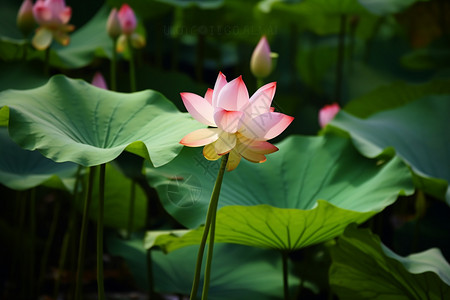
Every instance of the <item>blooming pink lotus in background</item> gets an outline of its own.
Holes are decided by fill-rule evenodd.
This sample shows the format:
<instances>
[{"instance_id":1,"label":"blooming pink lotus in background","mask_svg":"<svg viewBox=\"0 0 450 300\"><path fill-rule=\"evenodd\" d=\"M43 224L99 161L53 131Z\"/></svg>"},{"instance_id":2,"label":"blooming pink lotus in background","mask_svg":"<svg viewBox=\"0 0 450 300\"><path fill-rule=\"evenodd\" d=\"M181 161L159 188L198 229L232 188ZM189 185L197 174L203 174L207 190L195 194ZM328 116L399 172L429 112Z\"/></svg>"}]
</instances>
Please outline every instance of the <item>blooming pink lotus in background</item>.
<instances>
[{"instance_id":1,"label":"blooming pink lotus in background","mask_svg":"<svg viewBox=\"0 0 450 300\"><path fill-rule=\"evenodd\" d=\"M24 36L28 36L32 31L36 25L36 22L33 15L33 5L32 0L24 0L21 5L17 16L17 23L18 27Z\"/></svg>"},{"instance_id":2,"label":"blooming pink lotus in background","mask_svg":"<svg viewBox=\"0 0 450 300\"><path fill-rule=\"evenodd\" d=\"M335 116L339 111L340 110L340 106L336 103L332 103L334 104L324 106L319 112L319 123L322 128L324 128Z\"/></svg>"},{"instance_id":3,"label":"blooming pink lotus in background","mask_svg":"<svg viewBox=\"0 0 450 300\"><path fill-rule=\"evenodd\" d=\"M125 35L130 35L135 31L137 24L137 20L134 12L129 5L125 3L121 7L118 13L118 18L121 25L122 31Z\"/></svg>"},{"instance_id":4,"label":"blooming pink lotus in background","mask_svg":"<svg viewBox=\"0 0 450 300\"><path fill-rule=\"evenodd\" d=\"M33 7L33 14L36 21L40 26L36 31L36 33L32 41L34 47L39 50L43 50L49 47L53 39L54 39L63 45L68 45L70 40L68 33L74 30L74 26L69 24L68 23L71 17L71 8L66 5L64 0L38 0Z\"/></svg>"},{"instance_id":5,"label":"blooming pink lotus in background","mask_svg":"<svg viewBox=\"0 0 450 300\"><path fill-rule=\"evenodd\" d=\"M276 89L276 83L272 82L261 87L250 97L241 76L228 82L223 74L219 73L214 89L208 89L204 97L191 93L181 93L182 100L189 113L198 121L211 127L197 130L188 134L179 142L183 145L193 147L204 146L203 155L209 160L217 160L223 155L230 153L226 170L231 171L237 167L242 157L252 162L259 163L266 161L266 155L274 152L279 149L267 141L277 136L284 131L294 118L281 113L275 112L271 105Z\"/></svg>"},{"instance_id":6,"label":"blooming pink lotus in background","mask_svg":"<svg viewBox=\"0 0 450 300\"><path fill-rule=\"evenodd\" d=\"M260 40L254 50L252 54L250 64L250 68L254 76L258 78L264 78L271 74L272 68L272 59L270 47L267 40L265 36L262 36Z\"/></svg>"},{"instance_id":7,"label":"blooming pink lotus in background","mask_svg":"<svg viewBox=\"0 0 450 300\"><path fill-rule=\"evenodd\" d=\"M107 91L108 87L105 80L103 76L100 72L96 72L94 75L92 82L92 86L93 85L100 88L105 89L106 89Z\"/></svg>"}]
</instances>

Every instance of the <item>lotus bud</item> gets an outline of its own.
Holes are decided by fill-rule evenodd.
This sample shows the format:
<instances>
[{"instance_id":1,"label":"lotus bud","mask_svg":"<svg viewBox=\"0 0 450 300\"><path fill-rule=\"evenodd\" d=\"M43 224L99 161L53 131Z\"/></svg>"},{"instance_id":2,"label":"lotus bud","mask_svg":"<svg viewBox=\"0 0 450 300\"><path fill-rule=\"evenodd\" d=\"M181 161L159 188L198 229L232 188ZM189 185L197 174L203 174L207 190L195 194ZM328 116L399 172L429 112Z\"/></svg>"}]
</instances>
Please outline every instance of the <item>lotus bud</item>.
<instances>
[{"instance_id":1,"label":"lotus bud","mask_svg":"<svg viewBox=\"0 0 450 300\"><path fill-rule=\"evenodd\" d=\"M258 78L264 78L271 74L272 68L272 62L271 51L269 45L265 36L262 36L256 47L253 52L250 63L250 68L254 76Z\"/></svg>"},{"instance_id":2,"label":"lotus bud","mask_svg":"<svg viewBox=\"0 0 450 300\"><path fill-rule=\"evenodd\" d=\"M145 47L146 43L145 37L144 36L136 32L131 35L130 39L132 47L138 49Z\"/></svg>"},{"instance_id":3,"label":"lotus bud","mask_svg":"<svg viewBox=\"0 0 450 300\"><path fill-rule=\"evenodd\" d=\"M137 25L137 20L134 12L128 4L123 4L120 9L118 13L118 18L122 29L122 33L126 35L131 35L134 31Z\"/></svg>"},{"instance_id":4,"label":"lotus bud","mask_svg":"<svg viewBox=\"0 0 450 300\"><path fill-rule=\"evenodd\" d=\"M335 116L339 111L340 110L340 106L336 103L332 103L334 104L324 106L319 112L319 123L322 129L323 128L335 117Z\"/></svg>"},{"instance_id":5,"label":"lotus bud","mask_svg":"<svg viewBox=\"0 0 450 300\"><path fill-rule=\"evenodd\" d=\"M92 82L92 86L93 85L100 88L105 89L106 89L107 91L108 87L105 80L103 76L100 72L96 72L94 75Z\"/></svg>"},{"instance_id":6,"label":"lotus bud","mask_svg":"<svg viewBox=\"0 0 450 300\"><path fill-rule=\"evenodd\" d=\"M17 16L17 25L20 30L24 36L28 36L36 26L36 22L33 15L33 5L32 0L24 0L21 5Z\"/></svg>"},{"instance_id":7,"label":"lotus bud","mask_svg":"<svg viewBox=\"0 0 450 300\"><path fill-rule=\"evenodd\" d=\"M113 8L110 13L107 21L106 28L109 36L113 39L115 39L119 37L119 36L122 32L121 24L118 17L118 13L116 8Z\"/></svg>"}]
</instances>

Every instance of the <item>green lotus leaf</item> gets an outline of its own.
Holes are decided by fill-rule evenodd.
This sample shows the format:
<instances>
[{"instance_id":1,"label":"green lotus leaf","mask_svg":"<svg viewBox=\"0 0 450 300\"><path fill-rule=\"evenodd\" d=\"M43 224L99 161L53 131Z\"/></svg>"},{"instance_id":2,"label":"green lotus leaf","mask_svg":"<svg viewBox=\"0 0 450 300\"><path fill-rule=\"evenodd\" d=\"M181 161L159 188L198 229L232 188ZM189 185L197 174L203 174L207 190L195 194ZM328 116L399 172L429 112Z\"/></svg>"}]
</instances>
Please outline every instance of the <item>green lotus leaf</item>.
<instances>
[{"instance_id":1,"label":"green lotus leaf","mask_svg":"<svg viewBox=\"0 0 450 300\"><path fill-rule=\"evenodd\" d=\"M223 5L224 1L225 0L191 0L187 1L183 0L157 0L155 1L171 5L177 7L185 8L190 7L192 6L197 7L204 9L215 9Z\"/></svg>"},{"instance_id":2,"label":"green lotus leaf","mask_svg":"<svg viewBox=\"0 0 450 300\"><path fill-rule=\"evenodd\" d=\"M214 250L214 255L212 263L212 272L208 299L218 300L223 299L276 299L282 297L283 291L281 255L273 250L266 250L231 244L216 244ZM154 278L155 290L160 293L174 293L188 296L190 292L193 278L198 247L194 246L189 246L167 254L157 250L152 250L151 255L152 259ZM109 235L107 239L108 250L113 254L122 256L126 261L139 287L148 290L147 267L147 253L143 243L143 237L135 235L135 238L128 241ZM293 294L300 280L290 273L289 283ZM302 282L305 288L317 291L316 287L309 282ZM200 285L202 285L203 271L202 272Z\"/></svg>"},{"instance_id":3,"label":"green lotus leaf","mask_svg":"<svg viewBox=\"0 0 450 300\"><path fill-rule=\"evenodd\" d=\"M132 180L128 178L110 164L107 164L106 167L104 213L104 225L110 227L120 229L126 229L128 225L130 199ZM137 183L135 189L133 229L137 230L145 226L147 218L147 198L142 188ZM93 220L97 220L98 216L98 186L96 183L94 186L92 201L90 207L89 217ZM79 210L82 211L82 204L79 200L76 204ZM99 170L97 167L95 182L98 182Z\"/></svg>"},{"instance_id":4,"label":"green lotus leaf","mask_svg":"<svg viewBox=\"0 0 450 300\"><path fill-rule=\"evenodd\" d=\"M73 179L77 169L77 165L69 162L61 163L57 163L45 157L37 151L30 151L22 149L9 138L7 128L0 128L0 183L14 190L26 190L46 183L58 188L63 189L73 190Z\"/></svg>"},{"instance_id":5,"label":"green lotus leaf","mask_svg":"<svg viewBox=\"0 0 450 300\"><path fill-rule=\"evenodd\" d=\"M434 196L445 200L450 204L450 189L447 185L450 181L450 169L444 166L450 165L450 137L448 133L450 129L450 124L448 120L448 113L450 109L450 96L446 95L428 96L398 108L377 113L366 119L357 118L342 110L330 124L350 133L356 147L365 155L369 157L374 157L381 154L388 147L393 147L398 155L408 164L419 178L414 179L418 186Z\"/></svg>"},{"instance_id":6,"label":"green lotus leaf","mask_svg":"<svg viewBox=\"0 0 450 300\"><path fill-rule=\"evenodd\" d=\"M5 105L9 114L9 130L11 138L20 146L29 150L37 149L45 156L57 162L72 161L84 166L97 165L111 161L126 150L151 160L154 166L160 166L170 161L178 154L182 147L179 142L184 135L198 128L202 125L184 113L180 113L173 104L158 92L150 90L129 94L112 92L95 87L81 80L75 80L62 76L53 76L46 85L38 88L24 91L10 90L0 93L1 117L5 115Z\"/></svg>"},{"instance_id":7,"label":"green lotus leaf","mask_svg":"<svg viewBox=\"0 0 450 300\"><path fill-rule=\"evenodd\" d=\"M404 82L397 82L384 86L378 88L373 91L368 93L363 96L353 100L345 106L345 111L355 116L362 118L366 118L374 113L389 109L397 108L426 96L432 94L436 95L441 94L450 94L450 79L437 79L423 84L411 84Z\"/></svg>"},{"instance_id":8,"label":"green lotus leaf","mask_svg":"<svg viewBox=\"0 0 450 300\"><path fill-rule=\"evenodd\" d=\"M372 13L378 15L382 15L393 14L398 13L404 10L416 2L425 2L430 0L358 0L360 4Z\"/></svg>"},{"instance_id":9,"label":"green lotus leaf","mask_svg":"<svg viewBox=\"0 0 450 300\"><path fill-rule=\"evenodd\" d=\"M329 273L330 283L333 289L341 299L443 299L450 294L450 266L443 256L440 250L436 248L404 257L399 256L382 244L378 236L374 235L367 229L358 229L354 226L349 226L331 249L332 263Z\"/></svg>"},{"instance_id":10,"label":"green lotus leaf","mask_svg":"<svg viewBox=\"0 0 450 300\"><path fill-rule=\"evenodd\" d=\"M257 165L243 160L236 170L225 174L219 201L218 224L217 231L220 241L233 242L268 248L293 250L329 239L340 234L349 223L364 221L395 201L399 194L410 194L413 190L410 171L397 157L384 163L362 157L351 144L349 139L333 136L310 137L292 136L277 145L280 151L270 155L265 163ZM156 170L146 165L146 174L149 184L155 187L166 210L176 219L188 228L194 228L203 224L219 163L206 161L201 154L201 149L187 148L171 163ZM186 235L179 240L181 244L190 235ZM198 231L193 238L198 242ZM158 237L157 243L163 247Z\"/></svg>"}]
</instances>

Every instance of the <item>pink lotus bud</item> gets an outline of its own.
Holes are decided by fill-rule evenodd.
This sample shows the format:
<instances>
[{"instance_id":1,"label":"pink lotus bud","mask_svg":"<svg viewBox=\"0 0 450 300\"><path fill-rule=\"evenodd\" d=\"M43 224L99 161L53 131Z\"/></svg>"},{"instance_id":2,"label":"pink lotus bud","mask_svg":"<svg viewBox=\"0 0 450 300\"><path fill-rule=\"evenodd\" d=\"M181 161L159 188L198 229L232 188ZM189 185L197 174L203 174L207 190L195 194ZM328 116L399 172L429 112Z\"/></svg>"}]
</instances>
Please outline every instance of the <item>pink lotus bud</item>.
<instances>
[{"instance_id":1,"label":"pink lotus bud","mask_svg":"<svg viewBox=\"0 0 450 300\"><path fill-rule=\"evenodd\" d=\"M32 31L36 25L36 23L33 14L33 5L32 0L24 0L21 5L17 16L17 23L18 27L24 36L28 36Z\"/></svg>"},{"instance_id":2,"label":"pink lotus bud","mask_svg":"<svg viewBox=\"0 0 450 300\"><path fill-rule=\"evenodd\" d=\"M272 69L272 62L271 51L269 45L265 36L262 36L253 53L251 59L250 64L250 68L254 76L258 78L265 78L271 73Z\"/></svg>"},{"instance_id":3,"label":"pink lotus bud","mask_svg":"<svg viewBox=\"0 0 450 300\"><path fill-rule=\"evenodd\" d=\"M92 81L92 85L93 85L100 88L105 89L106 89L107 91L108 87L105 80L103 76L100 72L96 72L94 76Z\"/></svg>"},{"instance_id":4,"label":"pink lotus bud","mask_svg":"<svg viewBox=\"0 0 450 300\"><path fill-rule=\"evenodd\" d=\"M121 25L118 16L117 9L113 8L111 11L107 21L106 28L109 36L114 39L119 37L118 36L122 33Z\"/></svg>"},{"instance_id":5,"label":"pink lotus bud","mask_svg":"<svg viewBox=\"0 0 450 300\"><path fill-rule=\"evenodd\" d=\"M123 4L120 9L118 15L119 20L121 25L122 31L125 35L131 35L134 31L136 27L137 23L137 20L134 12L128 4Z\"/></svg>"},{"instance_id":6,"label":"pink lotus bud","mask_svg":"<svg viewBox=\"0 0 450 300\"><path fill-rule=\"evenodd\" d=\"M335 115L338 113L340 109L340 106L336 103L334 103L330 105L325 105L319 112L319 123L322 129L323 128L335 117Z\"/></svg>"}]
</instances>

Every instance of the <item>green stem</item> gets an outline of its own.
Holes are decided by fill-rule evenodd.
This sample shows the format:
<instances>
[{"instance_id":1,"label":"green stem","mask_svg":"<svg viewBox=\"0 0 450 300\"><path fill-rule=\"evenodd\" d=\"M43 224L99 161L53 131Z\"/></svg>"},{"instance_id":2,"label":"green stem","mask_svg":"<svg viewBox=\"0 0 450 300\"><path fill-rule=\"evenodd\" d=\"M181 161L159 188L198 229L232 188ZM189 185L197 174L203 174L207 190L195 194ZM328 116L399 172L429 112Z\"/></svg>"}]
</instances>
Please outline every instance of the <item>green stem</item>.
<instances>
[{"instance_id":1,"label":"green stem","mask_svg":"<svg viewBox=\"0 0 450 300\"><path fill-rule=\"evenodd\" d=\"M131 43L130 38L127 38L128 47L130 59L129 57L129 64L130 88L131 92L135 92L136 90L136 75L134 58L133 53L133 48Z\"/></svg>"},{"instance_id":2,"label":"green stem","mask_svg":"<svg viewBox=\"0 0 450 300\"><path fill-rule=\"evenodd\" d=\"M44 251L42 257L40 269L40 273L38 281L38 286L37 291L40 292L44 280L47 267L48 258L50 253L51 247L52 246L55 234L58 223L61 206L61 199L57 199L55 204L54 205L53 214L53 218L50 227L47 239L45 244Z\"/></svg>"},{"instance_id":3,"label":"green stem","mask_svg":"<svg viewBox=\"0 0 450 300\"><path fill-rule=\"evenodd\" d=\"M136 183L134 179L133 178L131 182L130 193L130 197L128 221L127 234L127 239L130 239L131 235L133 231L134 216L135 204L135 197Z\"/></svg>"},{"instance_id":4,"label":"green stem","mask_svg":"<svg viewBox=\"0 0 450 300\"><path fill-rule=\"evenodd\" d=\"M151 252L152 250L151 248L147 250L147 270L149 289L149 299L153 299L154 295L155 295L154 288L154 282L153 271L152 267L153 265Z\"/></svg>"},{"instance_id":5,"label":"green stem","mask_svg":"<svg viewBox=\"0 0 450 300\"><path fill-rule=\"evenodd\" d=\"M88 190L87 192L83 210L83 215L81 228L79 245L76 281L75 295L74 300L78 300L81 299L82 287L82 277L86 244L87 233L89 216L89 210L92 199L92 195L96 166L90 167L88 183Z\"/></svg>"},{"instance_id":6,"label":"green stem","mask_svg":"<svg viewBox=\"0 0 450 300\"><path fill-rule=\"evenodd\" d=\"M30 234L31 240L29 261L30 259L29 266L29 270L30 280L29 291L30 299L34 298L35 284L35 261L36 239L36 192L35 187L29 191L30 213Z\"/></svg>"},{"instance_id":7,"label":"green stem","mask_svg":"<svg viewBox=\"0 0 450 300\"><path fill-rule=\"evenodd\" d=\"M215 216L216 212L222 183L225 169L228 161L228 154L223 156L220 168L217 177L213 190L211 197L210 202L208 209L204 230L201 242L198 253L193 284L190 296L191 300L195 299L199 285L201 269L204 251L208 235L211 225L214 226L215 228ZM206 266L207 270L211 268L213 241L210 245L209 251L208 253L209 261ZM207 276L205 270L205 279L204 290L209 288L209 277ZM214 224L212 225L212 221L214 218ZM212 239L214 238L210 238L210 244Z\"/></svg>"},{"instance_id":8,"label":"green stem","mask_svg":"<svg viewBox=\"0 0 450 300\"><path fill-rule=\"evenodd\" d=\"M346 15L342 14L340 18L340 28L338 40L338 53L337 62L336 75L335 92L333 100L342 105L341 99L342 95L343 67L344 63L345 41L347 19Z\"/></svg>"},{"instance_id":9,"label":"green stem","mask_svg":"<svg viewBox=\"0 0 450 300\"><path fill-rule=\"evenodd\" d=\"M288 253L283 251L282 254L283 275L283 281L284 295L284 299L287 300L289 299L289 292L288 273Z\"/></svg>"},{"instance_id":10,"label":"green stem","mask_svg":"<svg viewBox=\"0 0 450 300\"><path fill-rule=\"evenodd\" d=\"M256 78L257 82L256 80L257 87L255 88L258 89L264 85L264 79L262 78Z\"/></svg>"},{"instance_id":11,"label":"green stem","mask_svg":"<svg viewBox=\"0 0 450 300\"><path fill-rule=\"evenodd\" d=\"M116 48L117 38L113 38L112 41L113 45L112 50L112 58L110 66L110 77L111 90L113 91L117 91L117 85L116 81L117 71L117 55Z\"/></svg>"},{"instance_id":12,"label":"green stem","mask_svg":"<svg viewBox=\"0 0 450 300\"><path fill-rule=\"evenodd\" d=\"M104 206L105 177L106 164L101 164L100 168L99 191L98 217L97 224L97 273L98 295L98 300L105 300L104 284L103 263L103 228Z\"/></svg>"},{"instance_id":13,"label":"green stem","mask_svg":"<svg viewBox=\"0 0 450 300\"><path fill-rule=\"evenodd\" d=\"M45 51L44 68L44 75L48 77L49 76L50 62L50 45Z\"/></svg>"}]
</instances>

